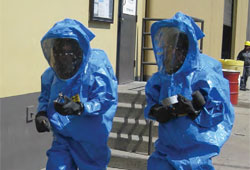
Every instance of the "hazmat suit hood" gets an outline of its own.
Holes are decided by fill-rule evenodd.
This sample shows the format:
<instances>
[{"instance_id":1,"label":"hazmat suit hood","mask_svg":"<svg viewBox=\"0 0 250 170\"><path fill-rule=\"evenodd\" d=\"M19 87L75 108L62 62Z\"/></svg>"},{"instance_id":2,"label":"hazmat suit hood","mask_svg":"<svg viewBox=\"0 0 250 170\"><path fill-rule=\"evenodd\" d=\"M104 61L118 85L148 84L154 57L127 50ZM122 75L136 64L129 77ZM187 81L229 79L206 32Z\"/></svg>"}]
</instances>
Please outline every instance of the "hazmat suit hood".
<instances>
[{"instance_id":1,"label":"hazmat suit hood","mask_svg":"<svg viewBox=\"0 0 250 170\"><path fill-rule=\"evenodd\" d=\"M45 35L42 39L41 42L42 49L45 57L49 64L55 72L58 78L61 79L68 80L73 78L81 72L83 71L89 59L89 54L91 49L90 46L90 42L95 36L94 34L78 21L71 19L64 19L64 20L57 22ZM78 60L73 61L71 62L76 64L71 67L78 67L76 68L72 68L74 69L71 74L72 75L67 76L67 78L63 78L59 73L59 72L56 68L53 53L55 44L57 39L72 40L77 43L78 47L76 48L80 48L80 55ZM64 68L61 68L61 70L65 70L71 65L70 61L65 61L63 62L68 62ZM62 65L60 62L58 65Z\"/></svg>"},{"instance_id":2,"label":"hazmat suit hood","mask_svg":"<svg viewBox=\"0 0 250 170\"><path fill-rule=\"evenodd\" d=\"M194 69L197 68L198 64L199 61L197 57L199 57L199 47L197 41L198 40L204 37L204 34L196 24L192 18L180 12L178 12L173 18L166 20L159 21L154 23L151 28L151 34L153 47L158 67L158 71L163 74L169 74L164 70L168 70L168 69L164 63L165 58L165 54L162 46L160 45L162 44L161 39L166 39L170 37L163 34L167 34L166 32L170 32L171 35L176 34L177 32L182 35L186 35L188 39L187 54L186 52L185 59L178 70L173 73L178 75L181 72L183 75L183 72L190 72ZM170 44L166 44L167 47ZM171 30L169 31L169 29L173 29ZM180 36L178 36L179 38L180 40ZM172 30L175 29L174 31Z\"/></svg>"}]
</instances>

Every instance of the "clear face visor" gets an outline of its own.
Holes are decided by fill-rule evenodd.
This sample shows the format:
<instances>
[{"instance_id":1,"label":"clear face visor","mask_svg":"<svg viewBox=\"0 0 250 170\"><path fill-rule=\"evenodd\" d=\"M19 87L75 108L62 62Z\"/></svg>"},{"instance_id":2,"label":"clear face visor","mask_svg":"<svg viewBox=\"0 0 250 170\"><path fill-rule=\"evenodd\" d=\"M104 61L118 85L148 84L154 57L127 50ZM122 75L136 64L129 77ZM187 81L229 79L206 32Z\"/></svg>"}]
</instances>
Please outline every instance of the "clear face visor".
<instances>
[{"instance_id":1,"label":"clear face visor","mask_svg":"<svg viewBox=\"0 0 250 170\"><path fill-rule=\"evenodd\" d=\"M76 40L67 38L59 38L53 39L47 39L43 41L42 46L43 51L50 65L56 73L59 78L64 79L68 79L74 76L77 72L81 65L83 57L83 52L78 43Z\"/></svg>"},{"instance_id":2,"label":"clear face visor","mask_svg":"<svg viewBox=\"0 0 250 170\"><path fill-rule=\"evenodd\" d=\"M158 52L157 53L158 55L162 55L163 63L163 67L168 74L172 74L178 71L183 64L185 60L188 50L188 38L186 34L182 32L177 28L173 27L164 27L160 29L159 29L154 38L154 42Z\"/></svg>"}]
</instances>

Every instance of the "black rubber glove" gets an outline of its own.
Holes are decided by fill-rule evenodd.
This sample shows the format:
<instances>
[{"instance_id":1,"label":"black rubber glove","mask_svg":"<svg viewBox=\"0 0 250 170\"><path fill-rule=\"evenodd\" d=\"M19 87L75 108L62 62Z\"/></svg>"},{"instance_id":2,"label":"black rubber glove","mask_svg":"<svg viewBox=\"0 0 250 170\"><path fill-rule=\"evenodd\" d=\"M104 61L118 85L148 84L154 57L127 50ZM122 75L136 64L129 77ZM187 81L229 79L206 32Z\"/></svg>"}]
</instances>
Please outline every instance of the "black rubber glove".
<instances>
[{"instance_id":1,"label":"black rubber glove","mask_svg":"<svg viewBox=\"0 0 250 170\"><path fill-rule=\"evenodd\" d=\"M74 102L73 100L66 96L64 96L64 103L60 103L56 101L54 101L54 107L56 111L60 114L65 116L66 115L79 115L81 114L83 110L83 106L82 103L78 102Z\"/></svg>"},{"instance_id":2,"label":"black rubber glove","mask_svg":"<svg viewBox=\"0 0 250 170\"><path fill-rule=\"evenodd\" d=\"M47 113L45 111L41 111L37 113L35 119L36 128L39 133L46 132L50 132L51 127L49 121L47 117Z\"/></svg>"},{"instance_id":3,"label":"black rubber glove","mask_svg":"<svg viewBox=\"0 0 250 170\"><path fill-rule=\"evenodd\" d=\"M154 117L157 121L161 123L165 123L172 119L176 118L176 116L173 111L171 107L166 108L162 105L157 104L153 106L150 111L149 116L150 116Z\"/></svg>"},{"instance_id":4,"label":"black rubber glove","mask_svg":"<svg viewBox=\"0 0 250 170\"><path fill-rule=\"evenodd\" d=\"M193 100L191 101L184 97L185 96L180 95L179 94L177 98L178 102L172 106L175 108L175 113L177 114L181 114L186 113L192 120L196 119L198 115L199 115L202 108L205 104L205 100L203 96L199 91L195 91L192 95Z\"/></svg>"}]
</instances>

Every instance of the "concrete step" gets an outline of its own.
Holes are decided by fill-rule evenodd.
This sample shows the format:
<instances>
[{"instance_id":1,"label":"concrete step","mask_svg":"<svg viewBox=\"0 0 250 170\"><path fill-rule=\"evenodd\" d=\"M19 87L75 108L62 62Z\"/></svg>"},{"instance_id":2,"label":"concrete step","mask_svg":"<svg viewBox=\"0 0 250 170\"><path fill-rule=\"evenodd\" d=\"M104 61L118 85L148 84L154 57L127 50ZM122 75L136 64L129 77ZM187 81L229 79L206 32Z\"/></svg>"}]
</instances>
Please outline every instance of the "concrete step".
<instances>
[{"instance_id":1,"label":"concrete step","mask_svg":"<svg viewBox=\"0 0 250 170\"><path fill-rule=\"evenodd\" d=\"M112 132L120 134L136 135L141 136L149 136L149 121L139 119L139 120L129 118L115 117L113 121L113 123ZM153 137L157 137L158 135L158 122L153 122L153 124L151 132Z\"/></svg>"},{"instance_id":2,"label":"concrete step","mask_svg":"<svg viewBox=\"0 0 250 170\"><path fill-rule=\"evenodd\" d=\"M107 170L128 170L126 169L116 168L108 167L107 166Z\"/></svg>"},{"instance_id":3,"label":"concrete step","mask_svg":"<svg viewBox=\"0 0 250 170\"><path fill-rule=\"evenodd\" d=\"M146 155L141 154L133 153L111 149L111 158L110 162L108 166L110 168L120 168L128 170L146 170L147 168L147 162L148 156Z\"/></svg>"},{"instance_id":4,"label":"concrete step","mask_svg":"<svg viewBox=\"0 0 250 170\"><path fill-rule=\"evenodd\" d=\"M116 112L115 117L129 118L145 120L144 115L144 110L145 106L140 104L123 103L118 103L118 107Z\"/></svg>"},{"instance_id":5,"label":"concrete step","mask_svg":"<svg viewBox=\"0 0 250 170\"><path fill-rule=\"evenodd\" d=\"M109 137L108 144L110 148L119 150L124 151L140 153L148 154L148 149L149 137L147 136L130 135L126 134L119 134L111 132ZM154 149L153 145L157 138L153 136L152 140L151 149L151 153Z\"/></svg>"},{"instance_id":6,"label":"concrete step","mask_svg":"<svg viewBox=\"0 0 250 170\"><path fill-rule=\"evenodd\" d=\"M141 104L145 104L144 105L146 104L146 100L145 93L144 91L134 91L122 90L124 91L119 91L119 95L118 102L125 103Z\"/></svg>"},{"instance_id":7,"label":"concrete step","mask_svg":"<svg viewBox=\"0 0 250 170\"><path fill-rule=\"evenodd\" d=\"M124 103L140 104L144 104L145 106L146 101L145 92L145 88L146 82L132 82L123 85L119 85L118 88L119 98L119 102Z\"/></svg>"}]
</instances>

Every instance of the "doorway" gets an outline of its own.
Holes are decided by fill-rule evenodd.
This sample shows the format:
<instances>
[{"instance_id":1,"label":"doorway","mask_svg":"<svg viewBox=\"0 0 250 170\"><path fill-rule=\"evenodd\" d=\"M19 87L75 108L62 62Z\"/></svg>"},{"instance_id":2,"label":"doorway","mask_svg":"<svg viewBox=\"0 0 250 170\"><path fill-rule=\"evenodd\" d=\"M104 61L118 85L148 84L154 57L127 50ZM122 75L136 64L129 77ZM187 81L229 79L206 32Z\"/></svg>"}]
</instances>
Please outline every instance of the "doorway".
<instances>
[{"instance_id":1,"label":"doorway","mask_svg":"<svg viewBox=\"0 0 250 170\"><path fill-rule=\"evenodd\" d=\"M119 84L122 84L134 81L134 77L135 57L135 53L136 33L137 11L137 0L120 0L119 3L118 32L117 53L117 69L116 71Z\"/></svg>"},{"instance_id":2,"label":"doorway","mask_svg":"<svg viewBox=\"0 0 250 170\"><path fill-rule=\"evenodd\" d=\"M232 35L233 11L233 0L225 0L224 3L224 14L223 29L222 46L221 58L224 59L229 59L231 58L232 46L231 48L232 40Z\"/></svg>"}]
</instances>

